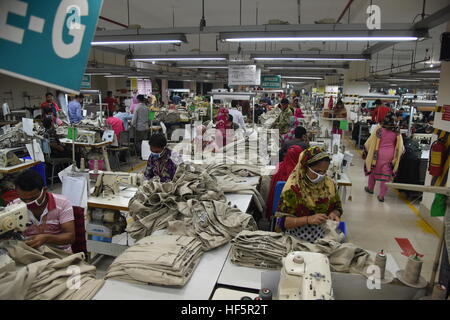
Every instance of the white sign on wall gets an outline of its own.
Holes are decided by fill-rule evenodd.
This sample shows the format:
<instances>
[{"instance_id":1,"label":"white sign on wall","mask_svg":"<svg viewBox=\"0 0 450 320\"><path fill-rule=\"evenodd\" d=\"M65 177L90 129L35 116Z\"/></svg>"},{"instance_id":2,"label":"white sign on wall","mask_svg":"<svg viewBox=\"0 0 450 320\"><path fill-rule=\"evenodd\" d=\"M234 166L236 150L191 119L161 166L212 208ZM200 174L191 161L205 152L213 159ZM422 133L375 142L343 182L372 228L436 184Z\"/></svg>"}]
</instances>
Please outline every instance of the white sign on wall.
<instances>
[{"instance_id":1,"label":"white sign on wall","mask_svg":"<svg viewBox=\"0 0 450 320\"><path fill-rule=\"evenodd\" d=\"M261 70L254 65L228 65L228 85L260 85L260 80Z\"/></svg>"}]
</instances>

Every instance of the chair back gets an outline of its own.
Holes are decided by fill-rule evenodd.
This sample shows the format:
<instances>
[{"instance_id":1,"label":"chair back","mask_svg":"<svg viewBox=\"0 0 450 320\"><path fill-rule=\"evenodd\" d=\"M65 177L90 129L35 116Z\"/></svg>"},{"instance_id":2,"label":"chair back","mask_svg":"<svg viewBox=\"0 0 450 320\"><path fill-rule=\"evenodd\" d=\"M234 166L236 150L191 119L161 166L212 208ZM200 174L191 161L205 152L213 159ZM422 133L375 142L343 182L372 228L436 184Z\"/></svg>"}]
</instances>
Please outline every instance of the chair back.
<instances>
[{"instance_id":1,"label":"chair back","mask_svg":"<svg viewBox=\"0 0 450 320\"><path fill-rule=\"evenodd\" d=\"M272 211L272 216L274 215L278 206L281 194L282 191L285 185L286 181L278 181L275 187L273 202Z\"/></svg>"},{"instance_id":2,"label":"chair back","mask_svg":"<svg viewBox=\"0 0 450 320\"><path fill-rule=\"evenodd\" d=\"M87 258L86 232L85 225L85 221L84 208L74 206L73 208L75 228L75 240L71 247L72 248L72 252L75 253L84 252Z\"/></svg>"}]
</instances>

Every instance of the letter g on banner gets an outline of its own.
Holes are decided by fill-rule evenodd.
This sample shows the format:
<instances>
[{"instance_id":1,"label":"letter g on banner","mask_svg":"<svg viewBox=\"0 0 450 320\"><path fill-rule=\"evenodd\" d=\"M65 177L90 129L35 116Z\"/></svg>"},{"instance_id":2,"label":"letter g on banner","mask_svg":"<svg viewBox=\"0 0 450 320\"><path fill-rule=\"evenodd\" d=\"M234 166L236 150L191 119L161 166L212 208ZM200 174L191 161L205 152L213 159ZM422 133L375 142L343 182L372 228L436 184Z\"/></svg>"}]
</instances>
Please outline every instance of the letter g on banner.
<instances>
[{"instance_id":1,"label":"letter g on banner","mask_svg":"<svg viewBox=\"0 0 450 320\"><path fill-rule=\"evenodd\" d=\"M62 0L57 10L53 26L52 39L53 49L58 56L64 59L68 59L73 57L79 53L83 40L86 27L78 22L81 16L85 16L89 14L89 6L87 0ZM72 42L68 44L65 43L63 39L63 31L66 24L66 15L76 6L78 15L75 23L74 20L73 14L67 18L67 24L70 24L69 33L73 38Z\"/></svg>"},{"instance_id":2,"label":"letter g on banner","mask_svg":"<svg viewBox=\"0 0 450 320\"><path fill-rule=\"evenodd\" d=\"M381 29L381 10L379 6L377 5L369 5L367 8L366 12L369 16L367 19L366 24L368 29L371 30L377 29Z\"/></svg>"}]
</instances>

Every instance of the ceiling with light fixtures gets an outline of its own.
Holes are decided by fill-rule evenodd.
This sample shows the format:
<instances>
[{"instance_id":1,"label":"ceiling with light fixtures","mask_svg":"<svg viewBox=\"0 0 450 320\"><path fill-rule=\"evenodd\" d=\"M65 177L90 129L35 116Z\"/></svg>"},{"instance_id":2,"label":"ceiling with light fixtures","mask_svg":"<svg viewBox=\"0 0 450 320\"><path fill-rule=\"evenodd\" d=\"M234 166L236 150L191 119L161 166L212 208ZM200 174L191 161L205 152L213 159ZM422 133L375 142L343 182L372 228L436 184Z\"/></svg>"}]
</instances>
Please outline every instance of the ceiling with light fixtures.
<instances>
[{"instance_id":1,"label":"ceiling with light fixtures","mask_svg":"<svg viewBox=\"0 0 450 320\"><path fill-rule=\"evenodd\" d=\"M346 0L286 0L280 1L258 0L204 0L204 16L202 12L202 0L154 0L105 0L94 40L88 70L95 74L105 70L110 75L132 73L136 75L188 77L194 72L198 79L213 77L226 82L227 65L235 63L255 63L262 67L262 74L279 74L286 78L290 76L296 82L308 82L321 79L328 75L341 74L351 61L369 60L372 73L366 80L370 82L403 83L432 82L438 77L439 65L440 34L446 30L446 24L439 20L449 21L450 7L448 0L429 0L425 2L425 13L421 15L423 1L399 0L358 1ZM366 23L368 17L366 10L371 3L381 8L381 30L368 30ZM119 70L98 57L114 54L114 61L121 60ZM334 22L339 18L339 24L319 22ZM343 10L350 1L349 10ZM200 27L202 17L205 23Z\"/></svg>"}]
</instances>

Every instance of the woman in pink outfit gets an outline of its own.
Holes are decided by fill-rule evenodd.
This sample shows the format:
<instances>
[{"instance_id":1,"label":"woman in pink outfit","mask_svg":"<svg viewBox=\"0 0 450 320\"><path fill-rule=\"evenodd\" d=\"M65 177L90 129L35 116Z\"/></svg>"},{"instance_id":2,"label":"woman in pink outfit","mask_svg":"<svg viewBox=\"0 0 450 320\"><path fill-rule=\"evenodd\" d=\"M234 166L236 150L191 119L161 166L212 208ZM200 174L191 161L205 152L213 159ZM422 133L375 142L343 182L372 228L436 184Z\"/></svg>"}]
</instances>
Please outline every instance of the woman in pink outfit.
<instances>
[{"instance_id":1,"label":"woman in pink outfit","mask_svg":"<svg viewBox=\"0 0 450 320\"><path fill-rule=\"evenodd\" d=\"M137 99L137 91L135 91L133 92L132 103L130 107L130 113L133 114L135 109L139 103L139 101Z\"/></svg>"},{"instance_id":2,"label":"woman in pink outfit","mask_svg":"<svg viewBox=\"0 0 450 320\"><path fill-rule=\"evenodd\" d=\"M401 156L404 151L402 136L396 131L395 120L395 115L390 111L385 117L381 126L379 124L364 145L365 149L362 157L365 158L365 174L369 176L368 185L364 190L370 194L373 194L376 181L380 181L380 191L378 197L377 197L380 202L384 202L384 197L387 191L386 182L390 182L397 171Z\"/></svg>"}]
</instances>

